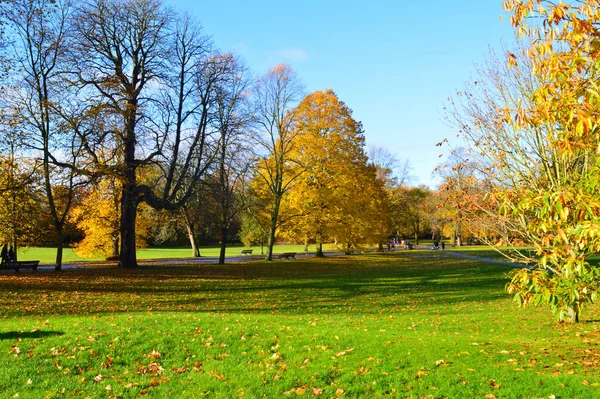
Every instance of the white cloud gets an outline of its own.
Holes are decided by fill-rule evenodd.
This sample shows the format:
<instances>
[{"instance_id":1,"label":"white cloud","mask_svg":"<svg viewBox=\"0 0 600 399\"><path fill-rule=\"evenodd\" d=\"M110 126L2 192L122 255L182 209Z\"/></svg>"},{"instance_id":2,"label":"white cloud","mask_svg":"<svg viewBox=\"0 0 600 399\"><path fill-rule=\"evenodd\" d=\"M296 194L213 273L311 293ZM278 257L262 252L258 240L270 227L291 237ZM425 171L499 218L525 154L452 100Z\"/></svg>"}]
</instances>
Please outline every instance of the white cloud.
<instances>
[{"instance_id":1,"label":"white cloud","mask_svg":"<svg viewBox=\"0 0 600 399\"><path fill-rule=\"evenodd\" d=\"M277 52L278 55L289 61L305 61L309 59L309 56L307 51L303 49L299 48L289 48L287 49L282 49Z\"/></svg>"}]
</instances>

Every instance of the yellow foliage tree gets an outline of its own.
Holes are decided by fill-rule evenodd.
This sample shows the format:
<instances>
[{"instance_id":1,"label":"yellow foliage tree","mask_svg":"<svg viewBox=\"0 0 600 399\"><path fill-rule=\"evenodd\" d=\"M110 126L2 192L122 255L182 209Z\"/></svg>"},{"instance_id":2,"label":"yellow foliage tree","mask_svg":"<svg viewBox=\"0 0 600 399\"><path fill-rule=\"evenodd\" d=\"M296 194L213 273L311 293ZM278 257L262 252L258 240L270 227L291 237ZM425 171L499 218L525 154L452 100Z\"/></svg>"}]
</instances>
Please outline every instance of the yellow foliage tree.
<instances>
[{"instance_id":1,"label":"yellow foliage tree","mask_svg":"<svg viewBox=\"0 0 600 399\"><path fill-rule=\"evenodd\" d=\"M545 140L551 156L541 157L539 170L542 184L525 183L499 193L504 202L502 210L507 217L526 222L527 233L536 238L534 246L539 258L535 260L539 268L515 271L507 288L521 304L549 304L562 320L577 322L583 305L596 300L599 287L600 270L587 260L587 255L600 252L600 187L597 182L600 171L600 91L598 87L600 39L600 6L596 0L585 0L565 3L546 0L504 0L504 8L512 14L511 21L520 36L532 38L531 44L523 54L531 63L537 86L530 96L511 107L497 110L499 123L506 123L521 129L537 130L545 126ZM508 63L518 67L519 56L508 53Z\"/></svg>"},{"instance_id":2,"label":"yellow foliage tree","mask_svg":"<svg viewBox=\"0 0 600 399\"><path fill-rule=\"evenodd\" d=\"M322 243L328 239L335 239L347 252L367 243L378 242L381 230L387 235L387 228L381 227L380 214L386 214L383 196L383 183L377 181L375 168L368 165L364 149L364 138L362 125L352 118L352 112L337 96L332 90L313 92L306 96L295 110L297 120L291 166L294 171L291 175L298 176L293 182L289 194L282 203L282 209L294 216L293 222L282 227L286 235L298 239L314 239L317 245L316 256L322 256Z\"/></svg>"},{"instance_id":3,"label":"yellow foliage tree","mask_svg":"<svg viewBox=\"0 0 600 399\"><path fill-rule=\"evenodd\" d=\"M89 189L84 195L82 200L73 210L71 218L83 233L84 238L73 246L77 255L84 257L103 256L116 259L119 255L120 221L120 185L116 179L102 179L99 184ZM146 247L146 241L151 222L149 218L143 216L152 210L143 204L140 207L140 214L136 221L137 247Z\"/></svg>"}]
</instances>

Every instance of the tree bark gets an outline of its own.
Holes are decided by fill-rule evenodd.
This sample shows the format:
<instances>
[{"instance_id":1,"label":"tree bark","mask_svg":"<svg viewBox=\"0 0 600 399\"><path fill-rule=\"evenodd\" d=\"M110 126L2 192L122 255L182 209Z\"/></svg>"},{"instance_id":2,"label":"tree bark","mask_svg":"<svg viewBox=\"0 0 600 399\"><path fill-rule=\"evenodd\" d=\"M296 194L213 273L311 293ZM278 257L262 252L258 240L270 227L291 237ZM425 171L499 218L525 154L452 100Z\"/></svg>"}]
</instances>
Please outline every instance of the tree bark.
<instances>
[{"instance_id":1,"label":"tree bark","mask_svg":"<svg viewBox=\"0 0 600 399\"><path fill-rule=\"evenodd\" d=\"M118 235L112 237L112 252L111 256L114 257L118 257L119 255L119 240Z\"/></svg>"},{"instance_id":2,"label":"tree bark","mask_svg":"<svg viewBox=\"0 0 600 399\"><path fill-rule=\"evenodd\" d=\"M267 261L272 261L273 257L273 249L275 241L276 226L271 226L269 229L268 239L267 246L267 253L265 259Z\"/></svg>"},{"instance_id":3,"label":"tree bark","mask_svg":"<svg viewBox=\"0 0 600 399\"><path fill-rule=\"evenodd\" d=\"M221 229L221 245L218 264L223 265L221 264L225 264L225 257L227 241L228 228L226 226L222 226Z\"/></svg>"},{"instance_id":4,"label":"tree bark","mask_svg":"<svg viewBox=\"0 0 600 399\"><path fill-rule=\"evenodd\" d=\"M190 222L189 221L187 217L185 218L186 224L186 230L187 228L188 237L192 251L192 257L201 257L201 255L199 249L197 245L195 234L195 226Z\"/></svg>"},{"instance_id":5,"label":"tree bark","mask_svg":"<svg viewBox=\"0 0 600 399\"><path fill-rule=\"evenodd\" d=\"M61 271L62 269L63 248L64 244L64 233L63 226L64 225L60 224L56 226L57 238L57 249L55 267L55 271Z\"/></svg>"},{"instance_id":6,"label":"tree bark","mask_svg":"<svg viewBox=\"0 0 600 399\"><path fill-rule=\"evenodd\" d=\"M322 237L321 233L317 233L316 236L316 244L315 257L324 257L324 255L322 245Z\"/></svg>"},{"instance_id":7,"label":"tree bark","mask_svg":"<svg viewBox=\"0 0 600 399\"><path fill-rule=\"evenodd\" d=\"M271 214L271 225L269 229L268 239L267 254L265 260L272 261L273 257L273 249L275 242L275 238L278 220L279 210L281 199L282 194L280 188L281 184L280 182L276 191L280 194L274 198L274 203L273 208Z\"/></svg>"},{"instance_id":8,"label":"tree bark","mask_svg":"<svg viewBox=\"0 0 600 399\"><path fill-rule=\"evenodd\" d=\"M135 225L138 201L135 191L135 183L127 182L123 184L123 188L121 204L121 227L120 231L121 235L121 249L119 267L128 268L137 268L136 248Z\"/></svg>"},{"instance_id":9,"label":"tree bark","mask_svg":"<svg viewBox=\"0 0 600 399\"><path fill-rule=\"evenodd\" d=\"M571 324L578 323L579 321L579 309L577 305L573 306L575 307L571 307L567 308L567 312L569 316L570 317L566 319L566 322Z\"/></svg>"}]
</instances>

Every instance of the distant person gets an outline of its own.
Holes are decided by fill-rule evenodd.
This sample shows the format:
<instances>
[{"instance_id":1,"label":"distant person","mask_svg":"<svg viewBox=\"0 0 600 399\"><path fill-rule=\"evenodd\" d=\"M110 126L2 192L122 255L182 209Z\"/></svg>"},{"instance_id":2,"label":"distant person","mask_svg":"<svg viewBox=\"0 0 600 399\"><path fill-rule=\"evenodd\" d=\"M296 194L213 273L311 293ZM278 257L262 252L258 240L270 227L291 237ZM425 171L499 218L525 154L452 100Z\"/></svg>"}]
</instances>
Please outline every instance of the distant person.
<instances>
[{"instance_id":1,"label":"distant person","mask_svg":"<svg viewBox=\"0 0 600 399\"><path fill-rule=\"evenodd\" d=\"M442 239L441 244L442 251L445 251L445 243Z\"/></svg>"},{"instance_id":2,"label":"distant person","mask_svg":"<svg viewBox=\"0 0 600 399\"><path fill-rule=\"evenodd\" d=\"M7 258L8 262L15 262L16 260L16 255L14 250L12 246L10 246L8 247Z\"/></svg>"}]
</instances>

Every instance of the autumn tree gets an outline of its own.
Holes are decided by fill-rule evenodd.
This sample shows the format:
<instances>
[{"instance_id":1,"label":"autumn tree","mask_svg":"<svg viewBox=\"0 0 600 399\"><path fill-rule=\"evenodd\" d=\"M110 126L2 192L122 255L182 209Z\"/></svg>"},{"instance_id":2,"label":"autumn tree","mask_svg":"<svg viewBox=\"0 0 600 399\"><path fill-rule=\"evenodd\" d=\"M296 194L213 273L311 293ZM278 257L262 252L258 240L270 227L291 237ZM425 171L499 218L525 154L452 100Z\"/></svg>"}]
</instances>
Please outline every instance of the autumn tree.
<instances>
[{"instance_id":1,"label":"autumn tree","mask_svg":"<svg viewBox=\"0 0 600 399\"><path fill-rule=\"evenodd\" d=\"M342 216L339 222L339 228L335 235L336 245L348 255L357 250L361 251L371 244L379 244L390 235L390 214L388 198L388 194L385 189L385 182L377 178L377 168L368 162L364 151L352 168L352 179L345 180L343 185L338 186L341 212Z\"/></svg>"},{"instance_id":2,"label":"autumn tree","mask_svg":"<svg viewBox=\"0 0 600 399\"><path fill-rule=\"evenodd\" d=\"M302 87L295 74L289 66L281 64L275 67L257 81L254 91L258 127L257 138L257 143L264 155L257 164L255 170L255 176L266 189L261 191L270 197L269 211L269 224L266 260L271 261L272 259L277 230L281 223L280 212L281 201L290 188L290 185L301 172L297 170L292 173L290 156L293 149L295 137L298 131L295 127L296 117L293 108L298 100L302 91Z\"/></svg>"},{"instance_id":3,"label":"autumn tree","mask_svg":"<svg viewBox=\"0 0 600 399\"><path fill-rule=\"evenodd\" d=\"M367 196L375 197L378 190L369 190L370 184L369 179L376 179L374 174L364 177L370 172L364 150L364 137L361 123L352 118L352 111L337 96L332 90L310 93L299 103L295 111L297 132L291 157L292 161L292 174L299 176L291 183L289 193L282 203L282 208L295 218L282 227L284 233L297 240L312 239L316 242L316 256L323 256L322 245L324 240L337 238L338 242L344 242L344 249L348 249L347 242L352 249L372 238L365 230L357 228L371 208L369 204L356 204L361 197L358 191L364 191ZM371 218L371 227L375 224L376 218ZM357 186L361 186L363 190L356 190Z\"/></svg>"},{"instance_id":4,"label":"autumn tree","mask_svg":"<svg viewBox=\"0 0 600 399\"><path fill-rule=\"evenodd\" d=\"M9 243L15 250L16 255L19 247L34 244L41 234L40 220L43 211L39 204L43 196L39 189L39 183L40 177L37 171L35 160L28 158L19 150L22 146L18 132L9 125L3 125L0 138L0 243L4 244Z\"/></svg>"},{"instance_id":5,"label":"autumn tree","mask_svg":"<svg viewBox=\"0 0 600 399\"><path fill-rule=\"evenodd\" d=\"M432 195L431 190L424 186L412 187L400 186L393 190L391 203L392 213L394 214L393 223L394 229L406 236L412 236L417 244L419 243L419 237L424 233L429 231L430 226L429 221L431 214L434 210L429 199Z\"/></svg>"},{"instance_id":6,"label":"autumn tree","mask_svg":"<svg viewBox=\"0 0 600 399\"><path fill-rule=\"evenodd\" d=\"M103 179L97 185L89 187L83 195L81 201L74 208L71 217L74 222L83 233L84 238L74 246L76 252L79 256L88 257L100 255L117 258L119 254L119 213L120 202L118 181L111 179Z\"/></svg>"},{"instance_id":7,"label":"autumn tree","mask_svg":"<svg viewBox=\"0 0 600 399\"><path fill-rule=\"evenodd\" d=\"M63 79L69 47L68 38L72 6L68 0L53 1L45 0L13 0L5 3L3 9L6 20L6 34L11 38L8 53L8 57L13 67L7 77L6 85L11 88L8 91L10 112L29 138L24 143L32 149L39 152L41 159L43 183L47 205L55 228L57 243L55 270L61 270L64 239L64 229L78 186L86 183L78 175L73 167L80 154L80 143L74 139L72 131L61 126L60 109L68 91ZM56 192L55 187L60 188L60 193Z\"/></svg>"},{"instance_id":8,"label":"autumn tree","mask_svg":"<svg viewBox=\"0 0 600 399\"><path fill-rule=\"evenodd\" d=\"M212 119L216 93L215 88L222 76L227 74L227 64L212 50L210 42L202 33L198 24L189 17L178 15L157 0L90 0L77 8L74 40L77 57L72 77L80 89L80 94L95 100L86 115L92 117L99 113L118 122L117 126L90 136L83 131L79 132L79 139L87 143L111 139L117 162L113 165L95 165L104 173L117 177L121 183L120 231L121 241L120 267L137 267L135 223L139 203L144 202L154 208L174 210L184 205L194 192L195 187L209 169L215 154ZM140 181L139 176L146 168L152 168L155 179L151 181ZM90 159L97 160L96 148L85 146Z\"/></svg>"},{"instance_id":9,"label":"autumn tree","mask_svg":"<svg viewBox=\"0 0 600 399\"><path fill-rule=\"evenodd\" d=\"M587 256L600 250L597 228L600 217L599 191L597 186L598 166L598 137L599 95L597 89L597 55L600 15L597 2L587 0L569 3L525 0L505 0L504 5L518 34L526 39L523 51L507 53L506 64L512 68L496 70L489 80L492 91L484 91L480 109L468 104L465 122L461 126L473 139L473 145L489 151L487 167L490 175L498 182L491 194L499 205L500 217L506 220L505 226L514 227L512 233L529 238L537 256L528 258L536 268L515 270L506 289L522 304L549 304L561 320L576 322L584 305L596 299L599 270L587 261Z\"/></svg>"}]
</instances>

